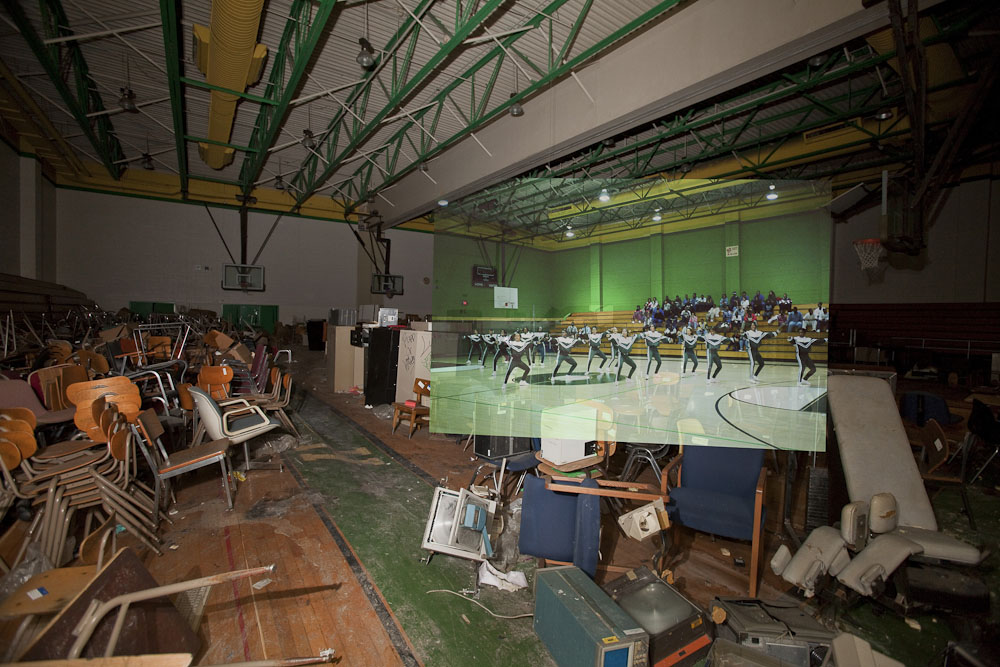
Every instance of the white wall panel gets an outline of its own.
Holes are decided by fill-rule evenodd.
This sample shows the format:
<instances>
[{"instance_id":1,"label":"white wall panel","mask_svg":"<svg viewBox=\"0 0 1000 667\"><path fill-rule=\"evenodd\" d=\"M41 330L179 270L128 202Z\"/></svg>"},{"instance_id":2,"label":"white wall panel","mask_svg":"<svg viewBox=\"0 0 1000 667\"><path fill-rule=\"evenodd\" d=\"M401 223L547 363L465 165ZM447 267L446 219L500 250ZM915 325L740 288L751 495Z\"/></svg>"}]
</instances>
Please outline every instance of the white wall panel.
<instances>
[{"instance_id":1,"label":"white wall panel","mask_svg":"<svg viewBox=\"0 0 1000 667\"><path fill-rule=\"evenodd\" d=\"M189 307L206 308L220 312L223 303L278 304L280 319L287 323L297 320L327 317L329 308L353 300L356 264L353 236L344 224L290 217L283 218L257 262L266 269L266 292L243 292L221 290L221 266L231 261L204 207L184 204L60 189L58 193L59 265L58 282L83 291L105 308L118 309L132 300L170 302ZM215 209L211 210L234 255L239 259L239 216L236 210ZM250 215L248 257L252 261L275 216L256 213Z\"/></svg>"}]
</instances>

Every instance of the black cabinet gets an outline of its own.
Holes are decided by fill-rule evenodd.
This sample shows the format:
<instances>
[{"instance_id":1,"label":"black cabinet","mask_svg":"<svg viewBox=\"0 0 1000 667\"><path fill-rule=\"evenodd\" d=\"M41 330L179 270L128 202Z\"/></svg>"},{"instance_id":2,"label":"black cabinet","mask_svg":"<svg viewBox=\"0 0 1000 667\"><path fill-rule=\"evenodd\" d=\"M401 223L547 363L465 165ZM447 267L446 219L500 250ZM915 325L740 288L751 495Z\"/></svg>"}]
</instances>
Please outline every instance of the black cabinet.
<instances>
[{"instance_id":1,"label":"black cabinet","mask_svg":"<svg viewBox=\"0 0 1000 667\"><path fill-rule=\"evenodd\" d=\"M383 327L370 329L366 365L365 400L366 405L390 404L395 401L397 368L399 347L399 329Z\"/></svg>"}]
</instances>

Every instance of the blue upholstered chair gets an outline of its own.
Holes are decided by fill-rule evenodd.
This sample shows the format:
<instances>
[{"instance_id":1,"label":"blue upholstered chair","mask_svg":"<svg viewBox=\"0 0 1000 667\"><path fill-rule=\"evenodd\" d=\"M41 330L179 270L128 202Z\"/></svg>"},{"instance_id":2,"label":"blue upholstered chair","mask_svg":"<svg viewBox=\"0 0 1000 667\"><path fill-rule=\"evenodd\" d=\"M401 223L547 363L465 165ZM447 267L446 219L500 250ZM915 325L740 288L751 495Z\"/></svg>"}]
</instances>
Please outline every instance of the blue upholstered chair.
<instances>
[{"instance_id":1,"label":"blue upholstered chair","mask_svg":"<svg viewBox=\"0 0 1000 667\"><path fill-rule=\"evenodd\" d=\"M734 539L752 541L749 589L749 595L755 598L757 591L761 539L764 516L763 499L766 471L763 467L764 450L759 449L706 446L682 446L680 453L663 469L668 481L673 468L677 468L677 485L669 490L670 502L667 509L672 521L695 530Z\"/></svg>"},{"instance_id":2,"label":"blue upholstered chair","mask_svg":"<svg viewBox=\"0 0 1000 667\"><path fill-rule=\"evenodd\" d=\"M593 578L597 570L600 529L600 496L557 492L545 489L545 480L529 473L524 479L519 548L521 553L564 564L574 564ZM592 478L581 481L583 487L598 488L597 484Z\"/></svg>"},{"instance_id":3,"label":"blue upholstered chair","mask_svg":"<svg viewBox=\"0 0 1000 667\"><path fill-rule=\"evenodd\" d=\"M936 394L922 391L911 391L903 394L900 400L900 413L903 418L919 426L923 427L929 419L933 419L944 426L956 423L962 419L960 416L952 415L944 398Z\"/></svg>"}]
</instances>

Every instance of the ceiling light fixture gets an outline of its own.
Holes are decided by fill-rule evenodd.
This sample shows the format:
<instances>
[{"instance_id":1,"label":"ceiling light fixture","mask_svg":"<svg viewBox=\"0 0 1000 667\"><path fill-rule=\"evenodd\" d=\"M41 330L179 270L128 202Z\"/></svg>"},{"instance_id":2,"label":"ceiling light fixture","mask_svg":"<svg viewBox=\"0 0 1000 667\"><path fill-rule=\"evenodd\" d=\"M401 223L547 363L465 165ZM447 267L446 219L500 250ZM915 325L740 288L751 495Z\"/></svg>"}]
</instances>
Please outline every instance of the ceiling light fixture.
<instances>
[{"instance_id":1,"label":"ceiling light fixture","mask_svg":"<svg viewBox=\"0 0 1000 667\"><path fill-rule=\"evenodd\" d=\"M121 109L126 112L133 113L138 113L139 110L136 104L136 96L130 85L130 72L129 61L126 55L125 60L125 66L126 78L124 86L120 88L121 94L118 103Z\"/></svg>"},{"instance_id":2,"label":"ceiling light fixture","mask_svg":"<svg viewBox=\"0 0 1000 667\"><path fill-rule=\"evenodd\" d=\"M565 233L565 236L569 238L573 238L576 234L571 230L573 229L567 229Z\"/></svg>"},{"instance_id":3,"label":"ceiling light fixture","mask_svg":"<svg viewBox=\"0 0 1000 667\"><path fill-rule=\"evenodd\" d=\"M313 150L316 146L316 140L314 134L311 129L311 108L307 106L307 128L303 130L303 134L302 145L308 150Z\"/></svg>"},{"instance_id":4,"label":"ceiling light fixture","mask_svg":"<svg viewBox=\"0 0 1000 667\"><path fill-rule=\"evenodd\" d=\"M509 108L509 112L512 117L522 117L524 114L523 106L517 101L513 101ZM510 98L513 100L518 93L518 75L517 68L515 65L514 72L514 76L515 80L514 85L514 92L510 93Z\"/></svg>"},{"instance_id":5,"label":"ceiling light fixture","mask_svg":"<svg viewBox=\"0 0 1000 667\"><path fill-rule=\"evenodd\" d=\"M681 172L685 174L689 173L692 169L692 166L688 163L682 163L679 168Z\"/></svg>"},{"instance_id":6,"label":"ceiling light fixture","mask_svg":"<svg viewBox=\"0 0 1000 667\"><path fill-rule=\"evenodd\" d=\"M368 3L365 3L364 32L364 36L359 38L360 51L356 57L356 61L364 70L369 71L375 67L375 59L374 50L371 44L367 38L368 34Z\"/></svg>"},{"instance_id":7,"label":"ceiling light fixture","mask_svg":"<svg viewBox=\"0 0 1000 667\"><path fill-rule=\"evenodd\" d=\"M143 169L151 171L155 169L154 163L150 152L148 135L147 133L146 142L146 151L142 155L140 163Z\"/></svg>"},{"instance_id":8,"label":"ceiling light fixture","mask_svg":"<svg viewBox=\"0 0 1000 667\"><path fill-rule=\"evenodd\" d=\"M446 199L442 199L444 198L438 200L437 204L441 207L447 207L449 203L450 202Z\"/></svg>"},{"instance_id":9,"label":"ceiling light fixture","mask_svg":"<svg viewBox=\"0 0 1000 667\"><path fill-rule=\"evenodd\" d=\"M369 41L365 37L358 38L361 49L356 57L356 62L365 70L371 70L375 64L374 50Z\"/></svg>"},{"instance_id":10,"label":"ceiling light fixture","mask_svg":"<svg viewBox=\"0 0 1000 667\"><path fill-rule=\"evenodd\" d=\"M302 143L305 148L309 150L315 149L316 141L314 135L310 128L308 128L303 130L303 136Z\"/></svg>"},{"instance_id":11,"label":"ceiling light fixture","mask_svg":"<svg viewBox=\"0 0 1000 667\"><path fill-rule=\"evenodd\" d=\"M121 93L118 103L121 109L126 112L135 113L139 112L135 101L136 97L134 91L130 88L124 87L120 89Z\"/></svg>"},{"instance_id":12,"label":"ceiling light fixture","mask_svg":"<svg viewBox=\"0 0 1000 667\"><path fill-rule=\"evenodd\" d=\"M778 199L778 194L775 190L776 186L772 183L773 184L769 184L769 192L765 196L766 199L772 201Z\"/></svg>"},{"instance_id":13,"label":"ceiling light fixture","mask_svg":"<svg viewBox=\"0 0 1000 667\"><path fill-rule=\"evenodd\" d=\"M616 146L616 142L614 138L608 137L602 141L603 146L607 148L613 148Z\"/></svg>"},{"instance_id":14,"label":"ceiling light fixture","mask_svg":"<svg viewBox=\"0 0 1000 667\"><path fill-rule=\"evenodd\" d=\"M286 189L286 186L283 179L282 170L282 165L280 157L279 159L279 169L274 181L274 186L276 190L283 191Z\"/></svg>"},{"instance_id":15,"label":"ceiling light fixture","mask_svg":"<svg viewBox=\"0 0 1000 667\"><path fill-rule=\"evenodd\" d=\"M892 109L883 109L876 112L873 117L879 121L884 121L892 119L894 116Z\"/></svg>"},{"instance_id":16,"label":"ceiling light fixture","mask_svg":"<svg viewBox=\"0 0 1000 667\"><path fill-rule=\"evenodd\" d=\"M521 117L524 115L524 111L523 107L519 102L514 101L509 108L509 112L512 117ZM517 93L511 93L509 98L514 98Z\"/></svg>"},{"instance_id":17,"label":"ceiling light fixture","mask_svg":"<svg viewBox=\"0 0 1000 667\"><path fill-rule=\"evenodd\" d=\"M142 157L140 163L143 169L151 171L155 169L154 163L151 155L147 152L142 154Z\"/></svg>"},{"instance_id":18,"label":"ceiling light fixture","mask_svg":"<svg viewBox=\"0 0 1000 667\"><path fill-rule=\"evenodd\" d=\"M659 222L663 219L661 215L658 211L652 216L652 220L655 222Z\"/></svg>"},{"instance_id":19,"label":"ceiling light fixture","mask_svg":"<svg viewBox=\"0 0 1000 667\"><path fill-rule=\"evenodd\" d=\"M817 54L810 58L809 58L807 62L810 67L816 68L820 67L825 63L826 59L825 54Z\"/></svg>"},{"instance_id":20,"label":"ceiling light fixture","mask_svg":"<svg viewBox=\"0 0 1000 667\"><path fill-rule=\"evenodd\" d=\"M606 202L610 201L610 196L606 188L603 188L598 198L602 202Z\"/></svg>"}]
</instances>

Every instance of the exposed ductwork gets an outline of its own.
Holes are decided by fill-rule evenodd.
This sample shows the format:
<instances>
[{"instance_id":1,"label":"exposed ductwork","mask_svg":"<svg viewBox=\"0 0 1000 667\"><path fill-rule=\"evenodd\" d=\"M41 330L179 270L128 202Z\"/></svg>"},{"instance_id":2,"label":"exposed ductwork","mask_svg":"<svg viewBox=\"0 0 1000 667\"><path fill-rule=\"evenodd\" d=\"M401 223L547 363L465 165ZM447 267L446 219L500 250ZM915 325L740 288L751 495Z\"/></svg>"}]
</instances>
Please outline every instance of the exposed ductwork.
<instances>
[{"instance_id":1,"label":"exposed ductwork","mask_svg":"<svg viewBox=\"0 0 1000 667\"><path fill-rule=\"evenodd\" d=\"M244 92L246 88L259 80L267 53L267 46L256 43L264 0L213 0L210 26L193 25L193 37L194 59L209 84L233 91ZM212 89L210 99L207 139L225 144L229 143L238 99L237 95ZM235 149L215 144L199 143L199 154L203 161L214 169L221 169L233 161Z\"/></svg>"}]
</instances>

